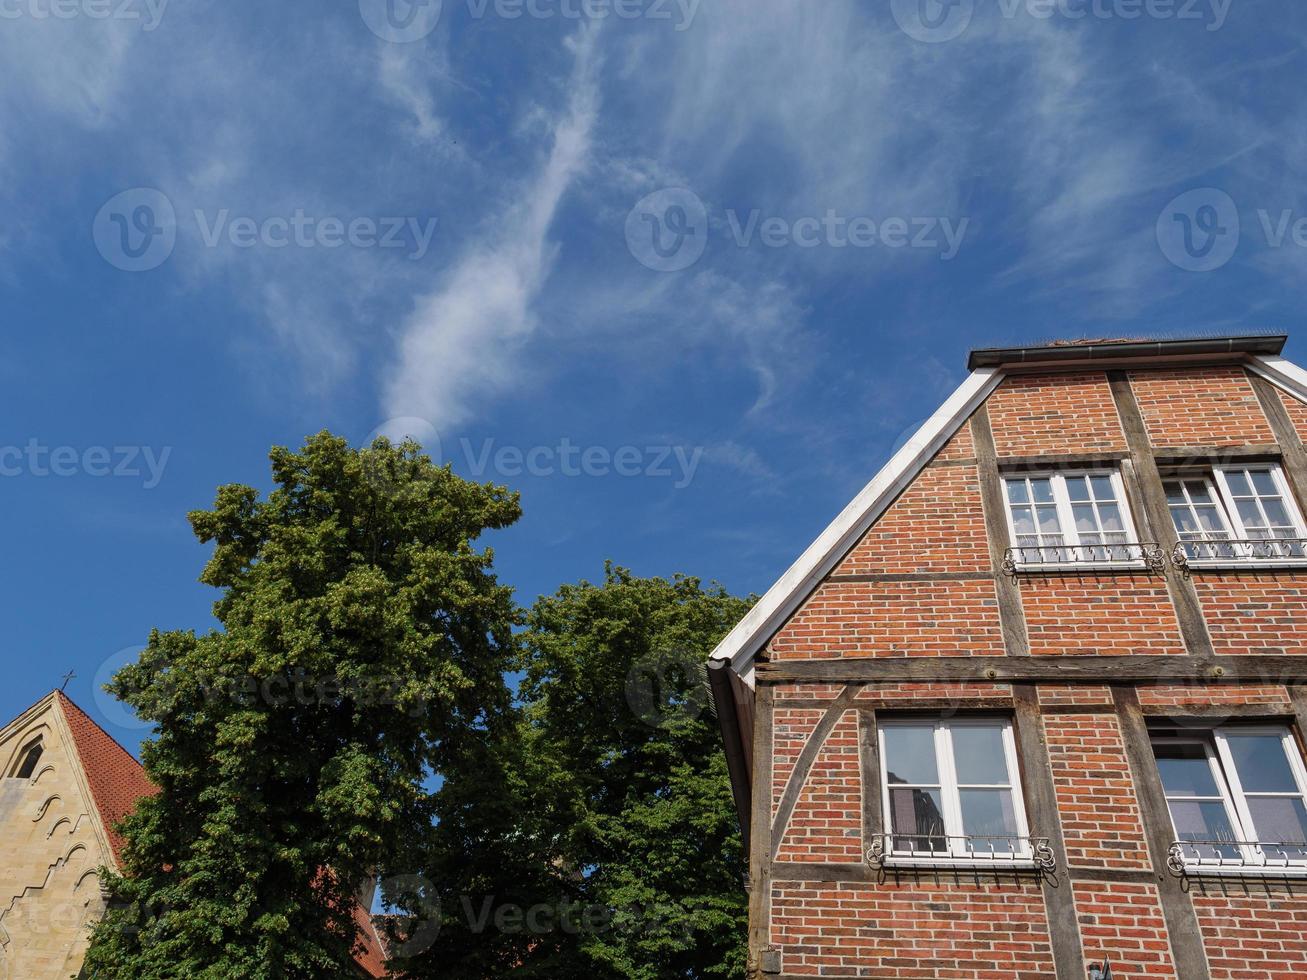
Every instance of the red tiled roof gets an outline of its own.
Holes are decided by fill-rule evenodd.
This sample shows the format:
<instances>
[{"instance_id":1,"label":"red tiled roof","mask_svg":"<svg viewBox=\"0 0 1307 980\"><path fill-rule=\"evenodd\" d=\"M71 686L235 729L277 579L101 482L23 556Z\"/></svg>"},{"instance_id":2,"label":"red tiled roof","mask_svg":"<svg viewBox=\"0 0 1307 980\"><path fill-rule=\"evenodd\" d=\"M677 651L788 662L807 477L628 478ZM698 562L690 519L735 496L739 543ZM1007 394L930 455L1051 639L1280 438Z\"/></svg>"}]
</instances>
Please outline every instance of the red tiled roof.
<instances>
[{"instance_id":1,"label":"red tiled roof","mask_svg":"<svg viewBox=\"0 0 1307 980\"><path fill-rule=\"evenodd\" d=\"M74 749L89 786L93 803L107 831L115 859L121 868L121 854L125 841L114 828L116 823L133 811L138 800L159 791L149 780L141 764L62 692L56 692L55 696L71 730ZM362 934L363 951L355 956L355 962L370 978L386 978L381 941L368 912L355 902L353 917Z\"/></svg>"},{"instance_id":2,"label":"red tiled roof","mask_svg":"<svg viewBox=\"0 0 1307 980\"><path fill-rule=\"evenodd\" d=\"M121 868L122 852L125 842L115 828L116 823L134 811L137 800L156 793L157 789L150 781L140 763L100 727L61 691L56 696L72 734L73 745L89 786L93 803L108 834L114 857Z\"/></svg>"}]
</instances>

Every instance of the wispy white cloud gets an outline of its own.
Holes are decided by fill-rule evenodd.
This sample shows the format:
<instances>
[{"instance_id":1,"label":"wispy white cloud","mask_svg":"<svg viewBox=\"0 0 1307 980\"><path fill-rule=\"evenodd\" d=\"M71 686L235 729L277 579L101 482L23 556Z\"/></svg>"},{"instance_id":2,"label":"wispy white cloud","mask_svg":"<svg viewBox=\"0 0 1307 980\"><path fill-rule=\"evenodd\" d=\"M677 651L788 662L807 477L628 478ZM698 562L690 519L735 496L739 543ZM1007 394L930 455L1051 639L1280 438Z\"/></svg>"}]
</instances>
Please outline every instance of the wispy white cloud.
<instances>
[{"instance_id":1,"label":"wispy white cloud","mask_svg":"<svg viewBox=\"0 0 1307 980\"><path fill-rule=\"evenodd\" d=\"M551 121L552 147L544 164L499 217L485 240L471 240L437 290L419 300L401 331L398 361L386 385L384 399L389 415L422 417L439 426L462 422L480 401L510 388L521 365L518 355L539 324L535 304L558 252L549 233L563 197L587 165L599 106L597 28L588 25L569 40L573 63L566 107Z\"/></svg>"}]
</instances>

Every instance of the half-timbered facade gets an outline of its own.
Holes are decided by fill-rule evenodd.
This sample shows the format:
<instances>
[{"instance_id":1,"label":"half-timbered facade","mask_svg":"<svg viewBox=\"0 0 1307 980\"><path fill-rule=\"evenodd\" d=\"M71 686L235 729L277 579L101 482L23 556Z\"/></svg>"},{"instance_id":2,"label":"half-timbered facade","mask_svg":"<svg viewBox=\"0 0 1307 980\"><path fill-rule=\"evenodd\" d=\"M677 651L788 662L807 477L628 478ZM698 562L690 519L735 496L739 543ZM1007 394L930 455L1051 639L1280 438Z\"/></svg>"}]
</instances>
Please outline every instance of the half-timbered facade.
<instances>
[{"instance_id":1,"label":"half-timbered facade","mask_svg":"<svg viewBox=\"0 0 1307 980\"><path fill-rule=\"evenodd\" d=\"M1149 977L1247 979L1307 977L1307 450L1307 372L1281 358L1284 337L1257 336L1189 341L1106 341L972 352L967 380L713 652L710 675L750 858L750 962L753 976L1028 978Z\"/></svg>"}]
</instances>

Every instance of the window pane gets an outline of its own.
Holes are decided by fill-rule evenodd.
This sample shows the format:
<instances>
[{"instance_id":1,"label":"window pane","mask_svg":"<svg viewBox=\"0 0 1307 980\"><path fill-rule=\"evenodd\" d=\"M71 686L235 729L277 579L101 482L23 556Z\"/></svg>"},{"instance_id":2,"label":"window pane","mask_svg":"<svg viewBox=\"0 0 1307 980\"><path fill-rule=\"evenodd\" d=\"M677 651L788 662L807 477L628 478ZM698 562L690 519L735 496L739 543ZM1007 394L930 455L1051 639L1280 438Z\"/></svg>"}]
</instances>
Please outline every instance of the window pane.
<instances>
[{"instance_id":1,"label":"window pane","mask_svg":"<svg viewBox=\"0 0 1307 980\"><path fill-rule=\"evenodd\" d=\"M1046 534L1056 534L1060 532L1060 527L1056 509L1052 507L1039 507L1037 510L1040 532Z\"/></svg>"},{"instance_id":2,"label":"window pane","mask_svg":"<svg viewBox=\"0 0 1307 980\"><path fill-rule=\"evenodd\" d=\"M1184 496L1183 490L1180 484L1175 482L1164 483L1164 490L1170 504L1178 506L1185 505L1187 502Z\"/></svg>"},{"instance_id":3,"label":"window pane","mask_svg":"<svg viewBox=\"0 0 1307 980\"><path fill-rule=\"evenodd\" d=\"M1035 534L1035 526L1032 512L1029 507L1018 507L1013 509L1013 520L1015 529L1017 534Z\"/></svg>"},{"instance_id":4,"label":"window pane","mask_svg":"<svg viewBox=\"0 0 1307 980\"><path fill-rule=\"evenodd\" d=\"M1034 499L1038 503L1052 503L1054 499L1051 486L1051 481L1047 479L1030 480Z\"/></svg>"},{"instance_id":5,"label":"window pane","mask_svg":"<svg viewBox=\"0 0 1307 980\"><path fill-rule=\"evenodd\" d=\"M1197 521L1191 514L1188 508L1172 507L1171 510L1172 517L1177 531L1182 534L1189 533L1195 533L1200 529Z\"/></svg>"},{"instance_id":6,"label":"window pane","mask_svg":"<svg viewBox=\"0 0 1307 980\"><path fill-rule=\"evenodd\" d=\"M897 850L939 851L947 849L940 790L890 788L891 829L895 835L893 848Z\"/></svg>"},{"instance_id":7,"label":"window pane","mask_svg":"<svg viewBox=\"0 0 1307 980\"><path fill-rule=\"evenodd\" d=\"M1114 504L1106 504L1100 506L1099 513L1103 529L1110 532L1123 531L1124 527L1123 521L1118 507Z\"/></svg>"},{"instance_id":8,"label":"window pane","mask_svg":"<svg viewBox=\"0 0 1307 980\"><path fill-rule=\"evenodd\" d=\"M1249 472L1254 489L1259 495L1266 496L1273 496L1278 495L1278 490L1269 471L1265 470L1256 470Z\"/></svg>"},{"instance_id":9,"label":"window pane","mask_svg":"<svg viewBox=\"0 0 1307 980\"><path fill-rule=\"evenodd\" d=\"M1207 755L1202 745L1190 743L1170 744L1160 743L1153 746L1164 788L1168 796L1199 796L1220 797L1220 791L1215 781Z\"/></svg>"},{"instance_id":10,"label":"window pane","mask_svg":"<svg viewBox=\"0 0 1307 980\"><path fill-rule=\"evenodd\" d=\"M1115 494L1110 477L1104 476L1093 476L1091 480L1094 498L1098 501L1115 501Z\"/></svg>"},{"instance_id":11,"label":"window pane","mask_svg":"<svg viewBox=\"0 0 1307 980\"><path fill-rule=\"evenodd\" d=\"M954 725L952 729L955 762L959 783L963 785L972 784L987 784L1008 785L1010 782L1003 739L1003 730L1002 726Z\"/></svg>"},{"instance_id":12,"label":"window pane","mask_svg":"<svg viewBox=\"0 0 1307 980\"><path fill-rule=\"evenodd\" d=\"M1196 504L1212 503L1212 498L1207 484L1202 481L1190 481L1185 484L1192 501Z\"/></svg>"},{"instance_id":13,"label":"window pane","mask_svg":"<svg viewBox=\"0 0 1307 980\"><path fill-rule=\"evenodd\" d=\"M1015 837L1018 831L1011 790L960 790L960 799L964 834L970 837ZM1015 850L1015 841L968 841L968 848L982 854L992 849L999 852Z\"/></svg>"},{"instance_id":14,"label":"window pane","mask_svg":"<svg viewBox=\"0 0 1307 980\"><path fill-rule=\"evenodd\" d=\"M901 783L936 785L940 783L935 750L935 734L933 725L913 726L896 725L884 727L886 777L890 784Z\"/></svg>"},{"instance_id":15,"label":"window pane","mask_svg":"<svg viewBox=\"0 0 1307 980\"><path fill-rule=\"evenodd\" d=\"M1277 527L1288 527L1292 523L1283 502L1277 498L1263 500L1263 506L1270 524Z\"/></svg>"},{"instance_id":16,"label":"window pane","mask_svg":"<svg viewBox=\"0 0 1307 980\"><path fill-rule=\"evenodd\" d=\"M1066 481L1069 499L1074 502L1085 502L1090 500L1088 481L1086 477L1069 477Z\"/></svg>"},{"instance_id":17,"label":"window pane","mask_svg":"<svg viewBox=\"0 0 1307 980\"><path fill-rule=\"evenodd\" d=\"M1268 797L1250 797L1247 802L1258 840L1267 842L1290 843L1307 843L1307 809L1300 798ZM1272 852L1271 857L1277 856Z\"/></svg>"},{"instance_id":18,"label":"window pane","mask_svg":"<svg viewBox=\"0 0 1307 980\"><path fill-rule=\"evenodd\" d=\"M1024 480L1008 480L1007 484L1008 498L1011 503L1029 503L1029 498L1027 488Z\"/></svg>"},{"instance_id":19,"label":"window pane","mask_svg":"<svg viewBox=\"0 0 1307 980\"><path fill-rule=\"evenodd\" d=\"M1263 527L1265 523L1254 500L1237 500L1236 505L1241 520L1246 528Z\"/></svg>"},{"instance_id":20,"label":"window pane","mask_svg":"<svg viewBox=\"0 0 1307 980\"><path fill-rule=\"evenodd\" d=\"M1230 754L1243 789L1245 793L1280 792L1295 793L1299 791L1295 781L1280 737L1273 735L1231 735L1227 739Z\"/></svg>"},{"instance_id":21,"label":"window pane","mask_svg":"<svg viewBox=\"0 0 1307 980\"><path fill-rule=\"evenodd\" d=\"M1200 801L1171 801L1169 805L1178 839L1183 841L1234 842L1237 838L1223 803ZM1233 857L1237 853L1232 847L1228 856Z\"/></svg>"},{"instance_id":22,"label":"window pane","mask_svg":"<svg viewBox=\"0 0 1307 980\"><path fill-rule=\"evenodd\" d=\"M1078 532L1094 532L1098 530L1097 519L1092 505L1084 504L1073 506L1073 512Z\"/></svg>"},{"instance_id":23,"label":"window pane","mask_svg":"<svg viewBox=\"0 0 1307 980\"><path fill-rule=\"evenodd\" d=\"M1205 506L1197 509L1198 519L1204 531L1214 532L1214 536L1225 534L1225 529L1223 519L1218 509L1212 506Z\"/></svg>"},{"instance_id":24,"label":"window pane","mask_svg":"<svg viewBox=\"0 0 1307 980\"><path fill-rule=\"evenodd\" d=\"M1244 471L1227 471L1226 475L1226 479L1232 493L1237 496L1247 496L1251 495L1251 488Z\"/></svg>"}]
</instances>

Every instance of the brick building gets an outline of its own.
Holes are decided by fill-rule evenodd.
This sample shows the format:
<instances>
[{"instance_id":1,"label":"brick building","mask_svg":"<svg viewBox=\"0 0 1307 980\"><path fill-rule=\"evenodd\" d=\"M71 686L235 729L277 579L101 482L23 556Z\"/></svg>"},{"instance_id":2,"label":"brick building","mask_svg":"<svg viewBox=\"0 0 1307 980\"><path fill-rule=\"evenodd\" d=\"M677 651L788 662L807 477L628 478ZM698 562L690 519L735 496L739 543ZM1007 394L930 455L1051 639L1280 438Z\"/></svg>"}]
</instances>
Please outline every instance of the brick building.
<instances>
[{"instance_id":1,"label":"brick building","mask_svg":"<svg viewBox=\"0 0 1307 980\"><path fill-rule=\"evenodd\" d=\"M972 352L967 380L713 652L710 675L750 857L750 961L754 976L1019 978L1091 978L1107 963L1114 978L1307 978L1307 471L1307 372L1282 359L1283 336L1191 341L1111 341Z\"/></svg>"}]
</instances>

